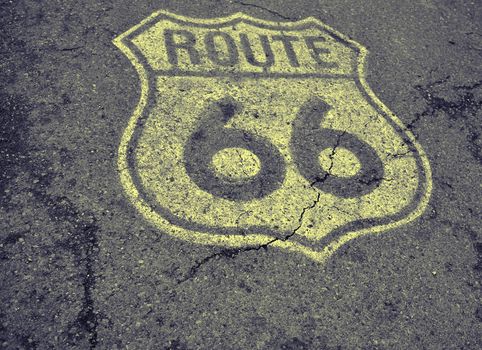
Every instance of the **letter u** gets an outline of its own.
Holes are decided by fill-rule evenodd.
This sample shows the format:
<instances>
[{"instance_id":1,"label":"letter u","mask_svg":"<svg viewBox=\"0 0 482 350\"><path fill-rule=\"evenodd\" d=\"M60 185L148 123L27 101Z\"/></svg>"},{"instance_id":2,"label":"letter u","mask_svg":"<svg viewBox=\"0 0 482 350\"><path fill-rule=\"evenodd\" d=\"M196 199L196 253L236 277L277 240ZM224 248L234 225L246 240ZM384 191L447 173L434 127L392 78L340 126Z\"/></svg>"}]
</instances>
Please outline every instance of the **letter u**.
<instances>
[{"instance_id":1,"label":"letter u","mask_svg":"<svg viewBox=\"0 0 482 350\"><path fill-rule=\"evenodd\" d=\"M265 60L261 61L256 58L254 54L252 46L247 35L245 34L240 34L240 38L241 44L247 60L249 64L260 67L267 68L273 65L275 61L273 52L267 37L266 35L259 35L259 39L261 44L261 46L264 52Z\"/></svg>"}]
</instances>

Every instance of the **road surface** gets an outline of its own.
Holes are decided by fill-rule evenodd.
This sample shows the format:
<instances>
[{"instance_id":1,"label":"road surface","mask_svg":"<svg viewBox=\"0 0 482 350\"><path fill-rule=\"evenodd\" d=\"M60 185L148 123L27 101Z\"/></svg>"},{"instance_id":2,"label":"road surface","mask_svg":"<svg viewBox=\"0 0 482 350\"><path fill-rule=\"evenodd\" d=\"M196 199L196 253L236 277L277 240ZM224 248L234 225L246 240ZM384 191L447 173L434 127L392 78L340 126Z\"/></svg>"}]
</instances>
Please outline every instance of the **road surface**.
<instances>
[{"instance_id":1,"label":"road surface","mask_svg":"<svg viewBox=\"0 0 482 350\"><path fill-rule=\"evenodd\" d=\"M1 5L1 50L0 207L1 349L480 349L482 312L480 281L482 265L481 216L482 8L480 1L423 0L319 1L200 1L81 1L3 1ZM369 50L365 77L374 94L395 114L425 153L432 174L430 201L412 221L387 229L380 235L368 234L346 242L321 262L281 246L297 234L236 248L237 241L206 245L177 237L161 228L137 209L120 178L119 148L130 119L141 98L142 82L134 65L113 40L159 10L193 18L218 18L240 13L266 21L289 23L312 16ZM288 46L297 40L279 39L293 69L297 63ZM171 42L172 52L196 55L181 45L188 43ZM245 201L258 195L244 188L236 194ZM175 95L159 103L159 109L178 99ZM201 179L199 184L213 191L216 186ZM222 65L223 61L211 49L210 58ZM172 193L182 193L183 186L173 184ZM302 213L315 205L308 201ZM310 149L301 147L301 158ZM221 191L216 196L231 196Z\"/></svg>"}]
</instances>

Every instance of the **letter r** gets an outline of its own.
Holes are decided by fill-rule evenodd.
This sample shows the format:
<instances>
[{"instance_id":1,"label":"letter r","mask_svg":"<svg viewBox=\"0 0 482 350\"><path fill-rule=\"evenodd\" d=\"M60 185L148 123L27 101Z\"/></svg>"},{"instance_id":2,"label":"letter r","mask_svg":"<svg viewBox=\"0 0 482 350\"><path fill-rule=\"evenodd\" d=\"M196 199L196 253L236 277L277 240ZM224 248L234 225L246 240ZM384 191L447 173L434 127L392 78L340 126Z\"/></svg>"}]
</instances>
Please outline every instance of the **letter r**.
<instances>
[{"instance_id":1,"label":"letter r","mask_svg":"<svg viewBox=\"0 0 482 350\"><path fill-rule=\"evenodd\" d=\"M188 53L190 60L191 64L200 64L200 57L199 53L194 46L196 43L196 39L194 35L190 32L186 30L176 30L166 29L164 32L165 44L168 57L168 62L172 65L177 66L179 61L178 56L178 50L184 50ZM184 42L176 42L174 36L180 36L184 38Z\"/></svg>"}]
</instances>

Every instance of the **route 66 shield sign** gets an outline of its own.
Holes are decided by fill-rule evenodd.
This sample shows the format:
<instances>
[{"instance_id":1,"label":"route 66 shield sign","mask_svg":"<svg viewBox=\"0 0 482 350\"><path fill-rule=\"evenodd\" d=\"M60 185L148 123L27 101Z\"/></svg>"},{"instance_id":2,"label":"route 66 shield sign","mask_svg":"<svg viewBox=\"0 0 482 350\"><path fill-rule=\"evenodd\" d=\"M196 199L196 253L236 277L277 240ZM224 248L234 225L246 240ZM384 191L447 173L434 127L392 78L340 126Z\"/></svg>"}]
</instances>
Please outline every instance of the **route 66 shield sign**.
<instances>
[{"instance_id":1,"label":"route 66 shield sign","mask_svg":"<svg viewBox=\"0 0 482 350\"><path fill-rule=\"evenodd\" d=\"M367 49L313 18L292 22L272 22L256 19L240 13L225 18L194 19L159 11L115 39L115 43L134 65L140 77L141 96L122 137L118 154L118 166L121 182L129 199L145 218L163 232L194 243L236 248L249 248L269 245L302 254L322 262L341 245L356 237L383 232L407 223L421 214L427 205L431 188L430 168L425 154L412 135L403 125L375 96L364 79Z\"/></svg>"}]
</instances>

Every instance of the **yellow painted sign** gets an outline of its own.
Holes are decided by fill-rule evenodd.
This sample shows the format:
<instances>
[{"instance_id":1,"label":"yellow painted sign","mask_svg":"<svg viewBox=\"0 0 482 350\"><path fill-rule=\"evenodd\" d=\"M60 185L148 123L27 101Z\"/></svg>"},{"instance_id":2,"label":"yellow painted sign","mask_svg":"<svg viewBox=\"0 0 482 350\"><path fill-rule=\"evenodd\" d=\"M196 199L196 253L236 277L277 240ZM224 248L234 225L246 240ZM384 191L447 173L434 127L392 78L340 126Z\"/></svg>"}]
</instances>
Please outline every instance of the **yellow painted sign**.
<instances>
[{"instance_id":1,"label":"yellow painted sign","mask_svg":"<svg viewBox=\"0 0 482 350\"><path fill-rule=\"evenodd\" d=\"M256 19L240 13L225 18L195 19L159 11L113 40L137 69L141 85L141 98L122 136L118 157L120 179L129 199L148 221L170 235L196 243L236 248L267 245L301 253L322 262L341 245L364 234L383 232L407 223L420 215L426 207L431 192L431 174L427 158L414 137L392 113L378 100L365 81L365 63L367 52L362 46L313 18L292 22L272 22Z\"/></svg>"}]
</instances>

